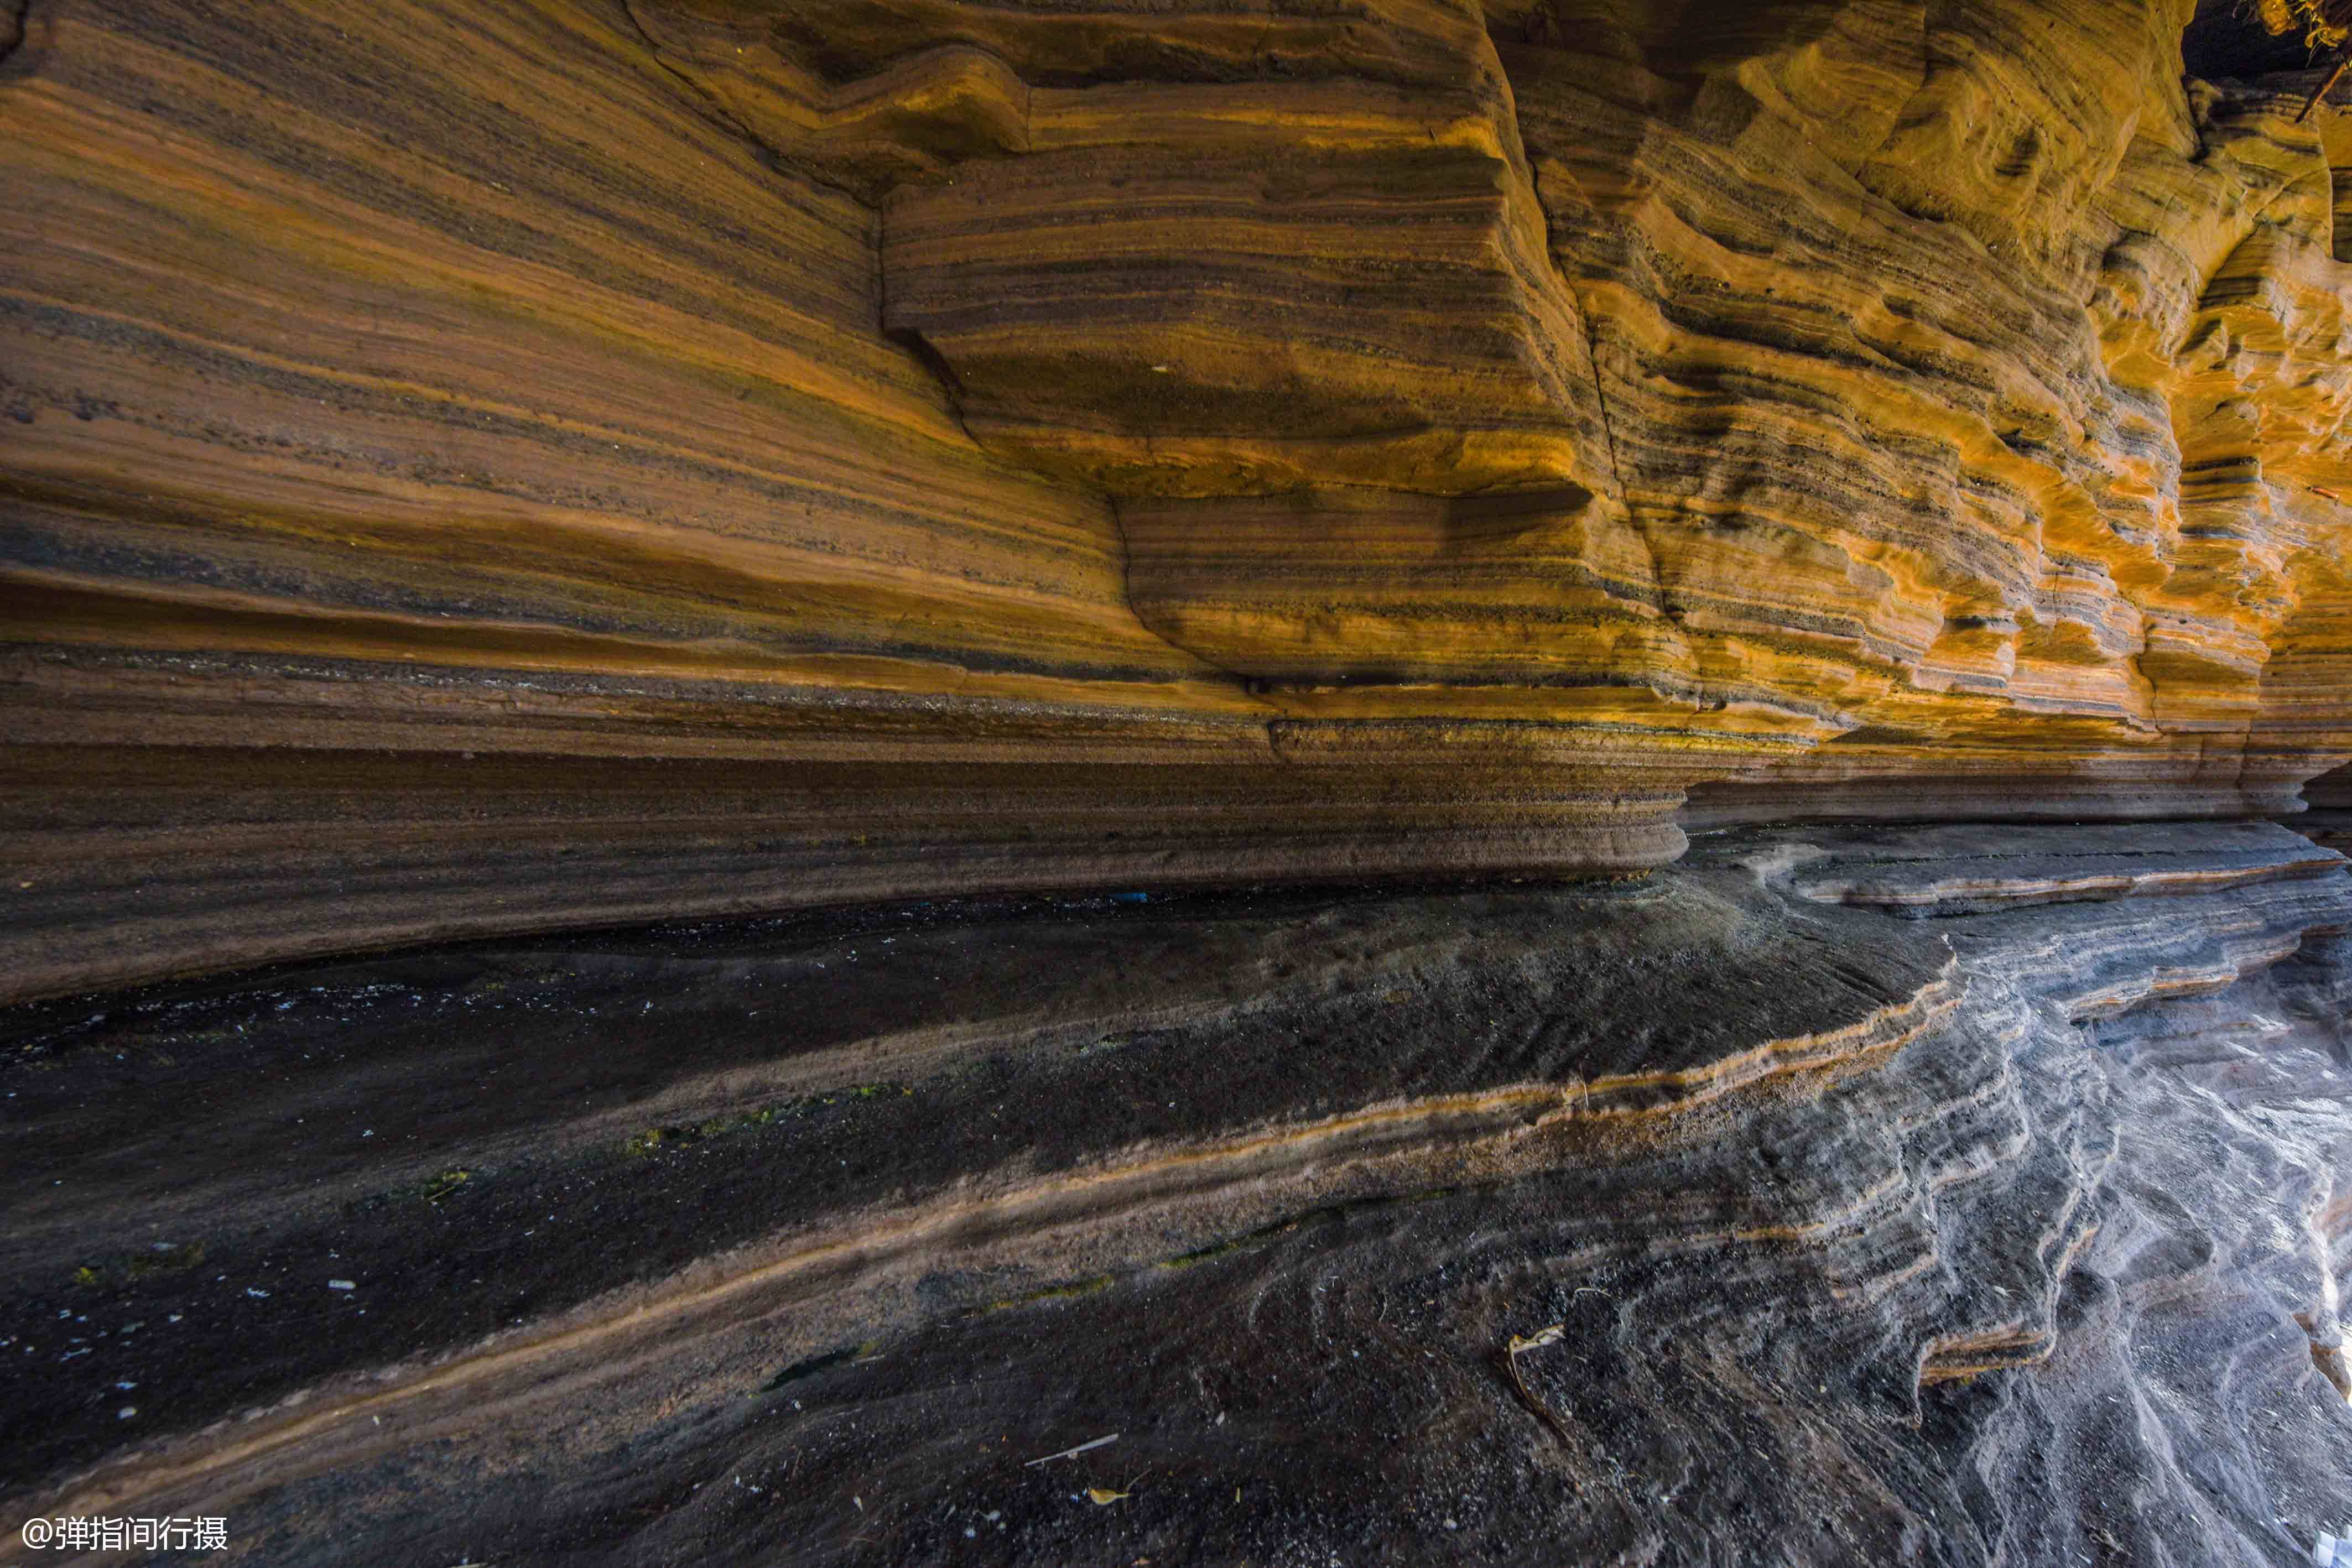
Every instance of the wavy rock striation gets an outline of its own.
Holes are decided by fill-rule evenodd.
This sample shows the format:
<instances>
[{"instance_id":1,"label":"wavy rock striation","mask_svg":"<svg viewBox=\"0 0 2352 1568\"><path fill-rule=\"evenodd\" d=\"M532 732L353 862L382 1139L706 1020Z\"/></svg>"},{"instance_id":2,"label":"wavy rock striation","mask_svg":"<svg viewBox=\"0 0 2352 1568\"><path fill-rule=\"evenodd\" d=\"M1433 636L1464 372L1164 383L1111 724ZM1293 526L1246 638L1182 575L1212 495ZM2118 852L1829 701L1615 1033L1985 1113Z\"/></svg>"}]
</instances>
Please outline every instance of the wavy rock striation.
<instances>
[{"instance_id":1,"label":"wavy rock striation","mask_svg":"<svg viewBox=\"0 0 2352 1568\"><path fill-rule=\"evenodd\" d=\"M1758 7L1577 0L1038 8L984 0L598 0L587 5L312 2L254 18L131 0L35 0L0 68L0 239L12 261L0 283L0 830L10 873L0 988L19 998L307 954L471 934L966 890L1664 864L1695 829L1769 819L2248 815L2292 809L2298 783L2349 756L2343 177L2352 156L2332 108L2296 118L2316 79L2217 4L1796 0Z\"/></svg>"},{"instance_id":2,"label":"wavy rock striation","mask_svg":"<svg viewBox=\"0 0 2352 1568\"><path fill-rule=\"evenodd\" d=\"M272 6L0 1L0 1518L226 1516L246 1561L315 1564L730 1562L2288 1564L2348 1520L2352 1395L2342 1300L2352 1208L2352 129L2284 6L2216 0L309 0Z\"/></svg>"},{"instance_id":3,"label":"wavy rock striation","mask_svg":"<svg viewBox=\"0 0 2352 1568\"><path fill-rule=\"evenodd\" d=\"M5 1296L14 1508L53 1513L225 1513L255 1561L387 1562L1391 1560L2009 1563L2294 1563L2340 1513L2350 1472L2341 1306L2352 1134L2352 884L2339 858L2278 827L1783 830L1707 837L1680 867L1622 884L959 908L478 946L12 1014Z\"/></svg>"}]
</instances>

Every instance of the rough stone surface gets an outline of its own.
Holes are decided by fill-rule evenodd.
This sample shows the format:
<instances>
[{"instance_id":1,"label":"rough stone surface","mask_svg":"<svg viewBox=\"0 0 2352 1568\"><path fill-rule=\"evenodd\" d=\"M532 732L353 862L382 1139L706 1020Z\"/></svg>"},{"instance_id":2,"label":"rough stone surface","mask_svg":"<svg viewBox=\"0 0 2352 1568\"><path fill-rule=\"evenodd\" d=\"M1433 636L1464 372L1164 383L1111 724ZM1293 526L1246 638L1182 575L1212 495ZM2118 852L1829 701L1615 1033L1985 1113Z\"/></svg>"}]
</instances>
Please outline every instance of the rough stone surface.
<instances>
[{"instance_id":1,"label":"rough stone surface","mask_svg":"<svg viewBox=\"0 0 2352 1568\"><path fill-rule=\"evenodd\" d=\"M2294 1563L2352 1498L2340 1309L2352 1150L2352 883L2340 859L2277 827L1777 830L1704 838L1685 863L1634 882L928 909L476 946L13 1015L0 1302L13 1507L52 1512L226 1514L246 1561L301 1563Z\"/></svg>"},{"instance_id":2,"label":"rough stone surface","mask_svg":"<svg viewBox=\"0 0 2352 1568\"><path fill-rule=\"evenodd\" d=\"M2352 146L2333 106L2296 118L2320 74L2219 0L1811 0L1666 5L1616 0L1034 6L986 0L395 0L216 9L132 0L35 0L0 64L0 836L11 870L0 996L27 998L314 953L512 930L976 890L1467 872L1633 870L1671 861L1690 829L1793 818L2111 818L2273 813L2351 751L2346 319L2336 199Z\"/></svg>"},{"instance_id":3,"label":"rough stone surface","mask_svg":"<svg viewBox=\"0 0 2352 1568\"><path fill-rule=\"evenodd\" d=\"M2158 1568L2293 1563L2352 1524L2352 1384L2340 1291L2352 1260L2352 94L2305 42L2314 0L0 0L0 1539L28 1517L226 1517L234 1561L320 1565L1580 1563Z\"/></svg>"}]
</instances>

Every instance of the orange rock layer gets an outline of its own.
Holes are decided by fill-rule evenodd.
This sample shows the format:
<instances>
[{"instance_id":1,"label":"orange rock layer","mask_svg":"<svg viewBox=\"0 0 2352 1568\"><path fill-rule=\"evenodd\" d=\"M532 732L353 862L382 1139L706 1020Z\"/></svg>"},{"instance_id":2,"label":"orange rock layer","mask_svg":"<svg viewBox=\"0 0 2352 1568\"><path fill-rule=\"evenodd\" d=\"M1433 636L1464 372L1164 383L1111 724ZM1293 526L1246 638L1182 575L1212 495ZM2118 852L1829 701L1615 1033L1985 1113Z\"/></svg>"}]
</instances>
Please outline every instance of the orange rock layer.
<instances>
[{"instance_id":1,"label":"orange rock layer","mask_svg":"<svg viewBox=\"0 0 2352 1568\"><path fill-rule=\"evenodd\" d=\"M333 0L208 13L133 0L32 0L0 66L0 997L25 997L348 946L964 888L1652 866L1681 852L1685 827L1789 815L2131 816L2276 811L2352 751L2352 362L2336 192L2352 172L2352 120L2302 107L2321 72L2202 80L2183 60L2191 0L1820 0L1695 7L1593 0L1036 7L981 0Z\"/></svg>"}]
</instances>

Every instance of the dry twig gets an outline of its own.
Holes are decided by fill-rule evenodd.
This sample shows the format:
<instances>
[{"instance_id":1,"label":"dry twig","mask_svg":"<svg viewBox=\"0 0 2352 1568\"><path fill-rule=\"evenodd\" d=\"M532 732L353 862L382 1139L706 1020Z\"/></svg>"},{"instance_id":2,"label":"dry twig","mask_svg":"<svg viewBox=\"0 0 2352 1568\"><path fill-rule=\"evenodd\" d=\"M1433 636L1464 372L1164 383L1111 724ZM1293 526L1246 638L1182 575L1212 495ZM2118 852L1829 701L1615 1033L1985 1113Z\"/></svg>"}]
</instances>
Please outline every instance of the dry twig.
<instances>
[{"instance_id":1,"label":"dry twig","mask_svg":"<svg viewBox=\"0 0 2352 1568\"><path fill-rule=\"evenodd\" d=\"M1536 1416L1547 1426L1562 1443L1573 1449L1576 1445L1565 1426L1531 1391L1522 1376L1517 1364L1519 1356L1528 1352L1559 1343L1564 1335L1564 1323L1555 1323L1525 1337L1515 1335L1509 1340L1502 1357L1505 1369L1519 1396Z\"/></svg>"},{"instance_id":2,"label":"dry twig","mask_svg":"<svg viewBox=\"0 0 2352 1568\"><path fill-rule=\"evenodd\" d=\"M1029 1460L1024 1462L1024 1468L1031 1468L1064 1458L1072 1458L1115 1442L1119 1439L1119 1434L1114 1433L1076 1446L1071 1448Z\"/></svg>"}]
</instances>

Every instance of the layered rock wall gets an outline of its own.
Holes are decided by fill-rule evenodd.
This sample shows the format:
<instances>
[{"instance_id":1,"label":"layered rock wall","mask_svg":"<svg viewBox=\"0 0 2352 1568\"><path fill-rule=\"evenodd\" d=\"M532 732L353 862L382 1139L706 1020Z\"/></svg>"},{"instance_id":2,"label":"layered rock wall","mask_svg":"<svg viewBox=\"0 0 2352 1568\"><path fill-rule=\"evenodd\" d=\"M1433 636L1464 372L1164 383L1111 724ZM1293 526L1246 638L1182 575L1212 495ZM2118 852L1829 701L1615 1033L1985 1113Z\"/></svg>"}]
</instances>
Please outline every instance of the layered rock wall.
<instances>
[{"instance_id":1,"label":"layered rock wall","mask_svg":"<svg viewBox=\"0 0 2352 1568\"><path fill-rule=\"evenodd\" d=\"M2352 151L2330 108L2296 119L2317 72L2210 80L2183 72L2188 0L1464 5L1412 0L1047 11L977 0L201 6L34 0L0 68L0 237L12 262L0 282L0 809L11 878L5 995L33 995L299 953L476 932L970 888L1657 865L1696 827L1794 816L2167 816L2276 811L2352 748L2344 287L2335 193Z\"/></svg>"}]
</instances>

